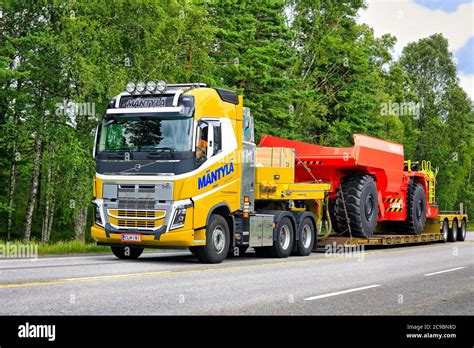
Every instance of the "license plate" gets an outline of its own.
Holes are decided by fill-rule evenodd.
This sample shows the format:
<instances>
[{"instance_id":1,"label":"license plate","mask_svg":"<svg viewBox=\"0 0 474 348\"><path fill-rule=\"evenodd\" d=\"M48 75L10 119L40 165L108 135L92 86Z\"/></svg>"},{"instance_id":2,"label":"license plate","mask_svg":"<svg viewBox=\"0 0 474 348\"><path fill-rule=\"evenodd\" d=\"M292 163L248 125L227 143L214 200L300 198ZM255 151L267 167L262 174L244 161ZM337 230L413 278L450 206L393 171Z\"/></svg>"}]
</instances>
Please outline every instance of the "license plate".
<instances>
[{"instance_id":1,"label":"license plate","mask_svg":"<svg viewBox=\"0 0 474 348\"><path fill-rule=\"evenodd\" d=\"M136 234L122 233L122 234L121 238L122 242L140 242L142 241L141 236L141 234Z\"/></svg>"}]
</instances>

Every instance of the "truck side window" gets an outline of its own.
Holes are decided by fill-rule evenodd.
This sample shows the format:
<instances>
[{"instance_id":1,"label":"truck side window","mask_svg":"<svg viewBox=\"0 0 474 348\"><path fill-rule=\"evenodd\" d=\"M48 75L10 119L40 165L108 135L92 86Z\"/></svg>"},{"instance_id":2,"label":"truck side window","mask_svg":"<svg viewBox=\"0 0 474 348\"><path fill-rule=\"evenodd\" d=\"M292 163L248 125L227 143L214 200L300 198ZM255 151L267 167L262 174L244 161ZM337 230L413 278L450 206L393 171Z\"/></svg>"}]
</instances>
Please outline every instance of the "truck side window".
<instances>
[{"instance_id":1,"label":"truck side window","mask_svg":"<svg viewBox=\"0 0 474 348\"><path fill-rule=\"evenodd\" d=\"M207 123L203 122L204 123L199 124L197 128L196 145L196 158L199 160L205 160L207 156L208 136L208 132L209 126Z\"/></svg>"}]
</instances>

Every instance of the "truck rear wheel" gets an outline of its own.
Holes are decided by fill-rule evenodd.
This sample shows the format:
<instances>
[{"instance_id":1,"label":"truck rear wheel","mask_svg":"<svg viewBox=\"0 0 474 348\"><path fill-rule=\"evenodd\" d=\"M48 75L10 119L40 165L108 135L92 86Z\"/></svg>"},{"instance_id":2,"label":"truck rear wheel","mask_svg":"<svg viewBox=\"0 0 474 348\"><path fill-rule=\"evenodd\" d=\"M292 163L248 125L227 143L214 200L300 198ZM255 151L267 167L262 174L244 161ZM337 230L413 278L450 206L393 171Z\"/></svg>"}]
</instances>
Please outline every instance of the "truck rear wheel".
<instances>
[{"instance_id":1,"label":"truck rear wheel","mask_svg":"<svg viewBox=\"0 0 474 348\"><path fill-rule=\"evenodd\" d=\"M405 224L407 231L412 234L418 235L422 233L424 229L426 221L426 201L425 192L422 185L418 183L414 183L411 187L410 192L408 192L407 203L407 218Z\"/></svg>"},{"instance_id":2,"label":"truck rear wheel","mask_svg":"<svg viewBox=\"0 0 474 348\"><path fill-rule=\"evenodd\" d=\"M196 255L201 262L206 263L220 263L225 259L228 253L230 238L229 227L225 218L220 215L212 214L209 221L206 231L206 245L197 247Z\"/></svg>"},{"instance_id":3,"label":"truck rear wheel","mask_svg":"<svg viewBox=\"0 0 474 348\"><path fill-rule=\"evenodd\" d=\"M457 240L460 241L464 241L466 237L467 229L466 221L462 219L460 228L458 229Z\"/></svg>"},{"instance_id":4,"label":"truck rear wheel","mask_svg":"<svg viewBox=\"0 0 474 348\"><path fill-rule=\"evenodd\" d=\"M269 255L271 257L281 258L285 258L289 256L292 250L294 237L294 231L292 223L288 217L283 217L278 223L275 230L276 235L276 239L273 244L273 246L268 249Z\"/></svg>"},{"instance_id":5,"label":"truck rear wheel","mask_svg":"<svg viewBox=\"0 0 474 348\"><path fill-rule=\"evenodd\" d=\"M458 225L456 220L453 220L452 225L453 226L449 229L448 240L450 242L456 242L458 233Z\"/></svg>"},{"instance_id":6,"label":"truck rear wheel","mask_svg":"<svg viewBox=\"0 0 474 348\"><path fill-rule=\"evenodd\" d=\"M117 258L122 259L137 259L142 253L144 249L145 248L128 246L122 247L116 246L112 246L111 249L113 253Z\"/></svg>"},{"instance_id":7,"label":"truck rear wheel","mask_svg":"<svg viewBox=\"0 0 474 348\"><path fill-rule=\"evenodd\" d=\"M297 250L296 254L300 256L306 256L310 254L313 248L316 239L315 234L315 230L313 222L309 217L304 218L299 227L299 239L297 242Z\"/></svg>"},{"instance_id":8,"label":"truck rear wheel","mask_svg":"<svg viewBox=\"0 0 474 348\"><path fill-rule=\"evenodd\" d=\"M344 178L342 182L342 186L337 194L335 210L338 231L344 232L349 230L346 218L346 209L347 215L350 221L350 228L352 236L366 238L370 238L373 234L377 225L378 211L378 194L374 179L369 175L357 175Z\"/></svg>"}]
</instances>

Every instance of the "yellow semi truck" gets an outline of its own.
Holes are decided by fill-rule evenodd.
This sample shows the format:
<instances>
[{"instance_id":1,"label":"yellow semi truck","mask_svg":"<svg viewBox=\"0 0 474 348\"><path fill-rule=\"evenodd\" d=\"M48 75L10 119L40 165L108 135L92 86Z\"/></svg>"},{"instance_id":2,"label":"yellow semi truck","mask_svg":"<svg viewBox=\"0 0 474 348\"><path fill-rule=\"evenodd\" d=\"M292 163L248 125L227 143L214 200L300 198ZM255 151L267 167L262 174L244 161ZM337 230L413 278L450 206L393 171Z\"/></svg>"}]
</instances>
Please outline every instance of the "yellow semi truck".
<instances>
[{"instance_id":1,"label":"yellow semi truck","mask_svg":"<svg viewBox=\"0 0 474 348\"><path fill-rule=\"evenodd\" d=\"M203 83L183 84L167 84L162 81L155 82L128 84L125 91L110 101L102 122L97 129L93 154L96 161L96 172L93 183L95 222L91 230L92 237L101 245L109 245L116 257L131 259L139 257L144 248L187 247L201 262L214 263L222 262L228 254L240 254L251 246L259 256L287 257L291 254L309 255L315 244L323 213L323 202L331 184L318 182L310 183L294 183L294 155L291 149L266 147L258 148L254 141L253 119L248 108L243 107L243 98L230 90L208 87Z\"/></svg>"}]
</instances>

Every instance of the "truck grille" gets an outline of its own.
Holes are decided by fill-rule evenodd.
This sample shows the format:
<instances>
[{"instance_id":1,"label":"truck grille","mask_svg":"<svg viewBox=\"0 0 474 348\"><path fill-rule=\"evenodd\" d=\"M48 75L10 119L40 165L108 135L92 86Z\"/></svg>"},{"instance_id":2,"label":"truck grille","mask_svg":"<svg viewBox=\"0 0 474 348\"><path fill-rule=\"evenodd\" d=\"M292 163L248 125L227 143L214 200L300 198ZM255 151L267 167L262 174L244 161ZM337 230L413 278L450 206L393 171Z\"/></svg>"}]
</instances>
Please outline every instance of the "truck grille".
<instances>
[{"instance_id":1,"label":"truck grille","mask_svg":"<svg viewBox=\"0 0 474 348\"><path fill-rule=\"evenodd\" d=\"M120 228L140 228L155 229L163 225L166 214L166 210L135 210L113 209L109 209L108 212L109 222L114 225Z\"/></svg>"}]
</instances>

